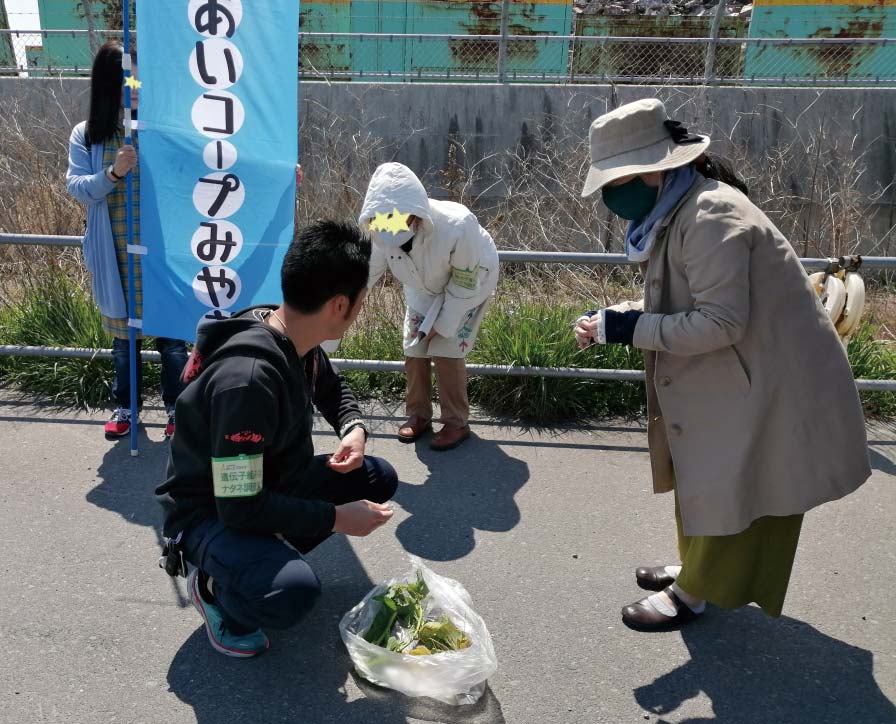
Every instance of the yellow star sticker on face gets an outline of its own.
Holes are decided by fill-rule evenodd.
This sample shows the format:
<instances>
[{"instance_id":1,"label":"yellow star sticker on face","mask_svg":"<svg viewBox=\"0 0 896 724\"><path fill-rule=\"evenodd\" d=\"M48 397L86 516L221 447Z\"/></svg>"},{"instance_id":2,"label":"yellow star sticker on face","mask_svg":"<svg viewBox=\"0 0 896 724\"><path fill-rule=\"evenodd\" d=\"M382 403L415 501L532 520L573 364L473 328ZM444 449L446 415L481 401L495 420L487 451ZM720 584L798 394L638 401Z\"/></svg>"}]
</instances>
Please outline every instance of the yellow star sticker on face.
<instances>
[{"instance_id":1,"label":"yellow star sticker on face","mask_svg":"<svg viewBox=\"0 0 896 724\"><path fill-rule=\"evenodd\" d=\"M124 84L127 87L133 89L138 89L142 87L142 82L138 80L133 75L127 77Z\"/></svg>"},{"instance_id":2,"label":"yellow star sticker on face","mask_svg":"<svg viewBox=\"0 0 896 724\"><path fill-rule=\"evenodd\" d=\"M371 230L383 232L389 230L390 227L389 214L377 212L375 218L370 224Z\"/></svg>"},{"instance_id":3,"label":"yellow star sticker on face","mask_svg":"<svg viewBox=\"0 0 896 724\"><path fill-rule=\"evenodd\" d=\"M386 230L390 231L393 234L397 234L402 231L410 231L409 218L411 214L404 214L399 212L397 208L393 208L393 211L388 221L388 226Z\"/></svg>"}]
</instances>

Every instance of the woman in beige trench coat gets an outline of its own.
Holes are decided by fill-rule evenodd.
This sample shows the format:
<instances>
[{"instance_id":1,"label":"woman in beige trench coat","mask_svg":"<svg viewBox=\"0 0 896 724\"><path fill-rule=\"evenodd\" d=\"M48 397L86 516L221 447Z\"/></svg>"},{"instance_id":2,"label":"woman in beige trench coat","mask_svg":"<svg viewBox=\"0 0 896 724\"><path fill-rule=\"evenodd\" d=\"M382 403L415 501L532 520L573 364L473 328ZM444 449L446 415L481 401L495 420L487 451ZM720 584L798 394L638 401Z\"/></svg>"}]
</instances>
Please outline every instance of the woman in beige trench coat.
<instances>
[{"instance_id":1,"label":"woman in beige trench coat","mask_svg":"<svg viewBox=\"0 0 896 724\"><path fill-rule=\"evenodd\" d=\"M623 609L623 622L638 630L674 627L703 613L706 602L731 609L755 601L771 616L781 615L804 512L855 491L870 475L863 413L845 351L795 252L771 222L748 198L742 181L705 153L711 141L668 119L662 102L652 99L630 103L596 119L590 129L591 166L582 196L601 191L606 207L631 223L626 235L626 254L643 266L644 300L589 313L577 320L575 334L580 345L621 342L644 350L647 381L649 445L655 493L674 491L681 565L636 570L639 586L658 592Z\"/></svg>"}]
</instances>

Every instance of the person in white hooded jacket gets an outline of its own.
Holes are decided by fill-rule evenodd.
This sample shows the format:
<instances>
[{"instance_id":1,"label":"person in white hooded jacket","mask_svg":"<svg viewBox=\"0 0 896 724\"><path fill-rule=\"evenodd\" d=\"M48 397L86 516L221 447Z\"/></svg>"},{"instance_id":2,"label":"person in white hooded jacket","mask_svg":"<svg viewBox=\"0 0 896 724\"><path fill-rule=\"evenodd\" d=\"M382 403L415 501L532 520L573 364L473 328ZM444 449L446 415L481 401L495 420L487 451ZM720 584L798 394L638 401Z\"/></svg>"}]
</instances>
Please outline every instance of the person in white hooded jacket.
<instances>
[{"instance_id":1,"label":"person in white hooded jacket","mask_svg":"<svg viewBox=\"0 0 896 724\"><path fill-rule=\"evenodd\" d=\"M407 380L406 405L408 421L399 428L398 437L402 442L414 442L432 427L431 358L435 367L443 427L432 439L430 447L436 450L452 449L469 437L469 410L465 358L472 348L489 302L497 286L499 267L497 250L492 238L469 209L459 203L430 199L418 177L406 166L394 162L380 165L372 175L358 223L369 232L373 245L368 288L372 289L388 268L403 285L406 302L403 345Z\"/></svg>"}]
</instances>

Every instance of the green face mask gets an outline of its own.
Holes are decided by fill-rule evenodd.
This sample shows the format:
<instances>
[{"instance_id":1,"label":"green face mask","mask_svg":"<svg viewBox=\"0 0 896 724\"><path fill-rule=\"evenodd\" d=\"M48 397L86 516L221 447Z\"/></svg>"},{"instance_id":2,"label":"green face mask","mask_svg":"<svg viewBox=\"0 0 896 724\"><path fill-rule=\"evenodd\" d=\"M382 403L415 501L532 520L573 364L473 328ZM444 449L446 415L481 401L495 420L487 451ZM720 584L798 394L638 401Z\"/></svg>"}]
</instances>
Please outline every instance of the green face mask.
<instances>
[{"instance_id":1,"label":"green face mask","mask_svg":"<svg viewBox=\"0 0 896 724\"><path fill-rule=\"evenodd\" d=\"M637 221L646 217L653 208L658 198L658 188L646 184L639 175L633 179L623 184L615 186L603 186L602 195L604 203L611 211L621 218L633 221Z\"/></svg>"}]
</instances>

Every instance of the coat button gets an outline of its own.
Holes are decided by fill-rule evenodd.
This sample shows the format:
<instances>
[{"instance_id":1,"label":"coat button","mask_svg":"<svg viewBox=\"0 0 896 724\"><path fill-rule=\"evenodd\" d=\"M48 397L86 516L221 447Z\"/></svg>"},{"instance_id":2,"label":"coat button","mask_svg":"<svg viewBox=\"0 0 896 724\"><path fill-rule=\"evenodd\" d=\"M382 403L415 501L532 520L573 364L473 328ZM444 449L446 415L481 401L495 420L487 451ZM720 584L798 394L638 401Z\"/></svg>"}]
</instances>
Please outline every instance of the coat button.
<instances>
[{"instance_id":1,"label":"coat button","mask_svg":"<svg viewBox=\"0 0 896 724\"><path fill-rule=\"evenodd\" d=\"M657 279L654 279L651 283L651 287L656 290L659 290L661 287L661 280Z\"/></svg>"},{"instance_id":2,"label":"coat button","mask_svg":"<svg viewBox=\"0 0 896 724\"><path fill-rule=\"evenodd\" d=\"M660 386L665 387L669 386L671 383L671 378L666 376L659 378L658 382Z\"/></svg>"},{"instance_id":3,"label":"coat button","mask_svg":"<svg viewBox=\"0 0 896 724\"><path fill-rule=\"evenodd\" d=\"M677 424L674 424L670 426L670 430L674 435L678 436L682 434L683 430L681 426Z\"/></svg>"}]
</instances>

